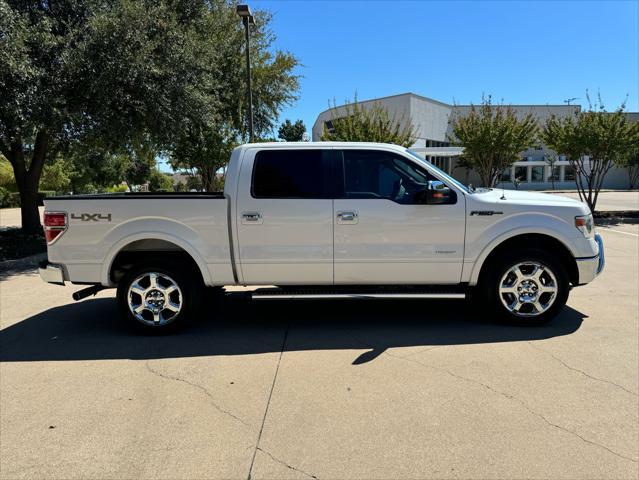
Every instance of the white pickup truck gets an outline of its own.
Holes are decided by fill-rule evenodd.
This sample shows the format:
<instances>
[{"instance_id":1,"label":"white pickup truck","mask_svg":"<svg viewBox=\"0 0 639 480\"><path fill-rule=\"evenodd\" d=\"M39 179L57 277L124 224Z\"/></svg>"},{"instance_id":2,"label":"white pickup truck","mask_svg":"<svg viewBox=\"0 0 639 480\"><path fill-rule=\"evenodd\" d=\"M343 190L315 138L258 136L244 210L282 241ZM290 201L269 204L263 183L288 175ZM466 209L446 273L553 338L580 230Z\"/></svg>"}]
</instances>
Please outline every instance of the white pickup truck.
<instances>
[{"instance_id":1,"label":"white pickup truck","mask_svg":"<svg viewBox=\"0 0 639 480\"><path fill-rule=\"evenodd\" d=\"M594 231L593 218L586 204L556 195L496 189L469 189L406 148L384 143L249 143L232 151L223 194L200 193L82 195L47 198L43 224L48 244L48 260L41 265L40 274L44 281L63 285L67 283L93 285L73 295L76 301L107 287L117 287L117 298L123 318L143 330L168 331L187 323L202 297L214 294L202 287L233 285L272 286L255 290L252 298L463 298L471 296L499 318L522 324L540 324L552 318L566 303L570 288L593 281L605 265L602 240Z\"/></svg>"}]
</instances>

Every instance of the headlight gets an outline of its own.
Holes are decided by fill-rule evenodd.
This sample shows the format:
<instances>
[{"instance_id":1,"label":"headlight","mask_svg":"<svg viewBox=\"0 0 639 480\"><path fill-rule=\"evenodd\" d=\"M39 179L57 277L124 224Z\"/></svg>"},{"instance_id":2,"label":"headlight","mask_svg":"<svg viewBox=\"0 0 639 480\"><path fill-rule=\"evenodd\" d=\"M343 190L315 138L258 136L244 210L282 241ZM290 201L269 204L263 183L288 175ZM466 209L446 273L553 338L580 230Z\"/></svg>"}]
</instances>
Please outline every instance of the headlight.
<instances>
[{"instance_id":1,"label":"headlight","mask_svg":"<svg viewBox=\"0 0 639 480\"><path fill-rule=\"evenodd\" d=\"M594 225L592 213L588 215L580 216L575 216L575 227L581 231L583 235L587 238L592 238L594 234Z\"/></svg>"}]
</instances>

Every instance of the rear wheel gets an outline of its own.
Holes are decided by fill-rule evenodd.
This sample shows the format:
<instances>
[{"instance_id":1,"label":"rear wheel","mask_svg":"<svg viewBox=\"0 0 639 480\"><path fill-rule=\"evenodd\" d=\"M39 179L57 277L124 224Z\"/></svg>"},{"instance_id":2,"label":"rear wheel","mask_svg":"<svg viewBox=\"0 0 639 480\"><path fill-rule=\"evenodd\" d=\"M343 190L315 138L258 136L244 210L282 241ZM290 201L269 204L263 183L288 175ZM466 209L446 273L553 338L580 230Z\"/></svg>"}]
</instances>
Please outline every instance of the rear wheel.
<instances>
[{"instance_id":1,"label":"rear wheel","mask_svg":"<svg viewBox=\"0 0 639 480\"><path fill-rule=\"evenodd\" d=\"M195 310L195 300L199 297L198 292L201 283L187 272L176 266L162 266L150 264L132 268L122 278L118 284L117 298L122 318L131 326L140 331L151 333L158 333L171 332L181 328L191 321Z\"/></svg>"},{"instance_id":2,"label":"rear wheel","mask_svg":"<svg viewBox=\"0 0 639 480\"><path fill-rule=\"evenodd\" d=\"M565 267L553 256L541 250L533 249L526 249L502 255L494 260L481 280L480 287L482 298L495 314L498 320L517 325L539 325L548 322L562 309L568 299L569 281Z\"/></svg>"}]
</instances>

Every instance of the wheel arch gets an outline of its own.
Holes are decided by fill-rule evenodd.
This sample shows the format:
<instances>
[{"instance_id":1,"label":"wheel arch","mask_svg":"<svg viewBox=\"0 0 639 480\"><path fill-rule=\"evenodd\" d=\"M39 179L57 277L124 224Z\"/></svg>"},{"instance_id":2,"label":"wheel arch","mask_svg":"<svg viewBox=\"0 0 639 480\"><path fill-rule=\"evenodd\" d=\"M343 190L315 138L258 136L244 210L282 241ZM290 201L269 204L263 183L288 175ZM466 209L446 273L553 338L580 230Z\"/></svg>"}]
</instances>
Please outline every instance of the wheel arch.
<instances>
[{"instance_id":1,"label":"wheel arch","mask_svg":"<svg viewBox=\"0 0 639 480\"><path fill-rule=\"evenodd\" d=\"M169 257L172 261L176 261L199 274L204 284L210 283L210 275L206 264L195 248L181 239L170 234L159 232L145 232L127 236L115 243L105 258L101 274L101 281L104 286L116 286L118 278L118 271L130 263L138 264L146 260L157 258L160 254Z\"/></svg>"},{"instance_id":2,"label":"wheel arch","mask_svg":"<svg viewBox=\"0 0 639 480\"><path fill-rule=\"evenodd\" d=\"M546 250L556 255L561 263L565 266L570 282L575 286L578 282L579 276L577 263L572 252L565 242L550 234L526 232L512 235L506 238L497 239L484 250L476 262L472 271L469 285L476 285L487 270L492 261L499 256L502 252L519 248L538 248Z\"/></svg>"}]
</instances>

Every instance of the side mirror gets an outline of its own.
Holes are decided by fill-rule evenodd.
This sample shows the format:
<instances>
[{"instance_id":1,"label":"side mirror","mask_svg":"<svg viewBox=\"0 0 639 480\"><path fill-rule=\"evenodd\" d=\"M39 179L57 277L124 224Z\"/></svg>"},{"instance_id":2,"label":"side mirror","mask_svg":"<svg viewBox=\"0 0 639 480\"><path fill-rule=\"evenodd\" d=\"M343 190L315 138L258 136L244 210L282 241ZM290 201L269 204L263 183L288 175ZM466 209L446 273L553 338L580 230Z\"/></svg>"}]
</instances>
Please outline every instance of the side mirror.
<instances>
[{"instance_id":1,"label":"side mirror","mask_svg":"<svg viewBox=\"0 0 639 480\"><path fill-rule=\"evenodd\" d=\"M445 184L438 180L432 180L428 182L428 187L426 191L426 204L451 204L456 202L456 194Z\"/></svg>"}]
</instances>

